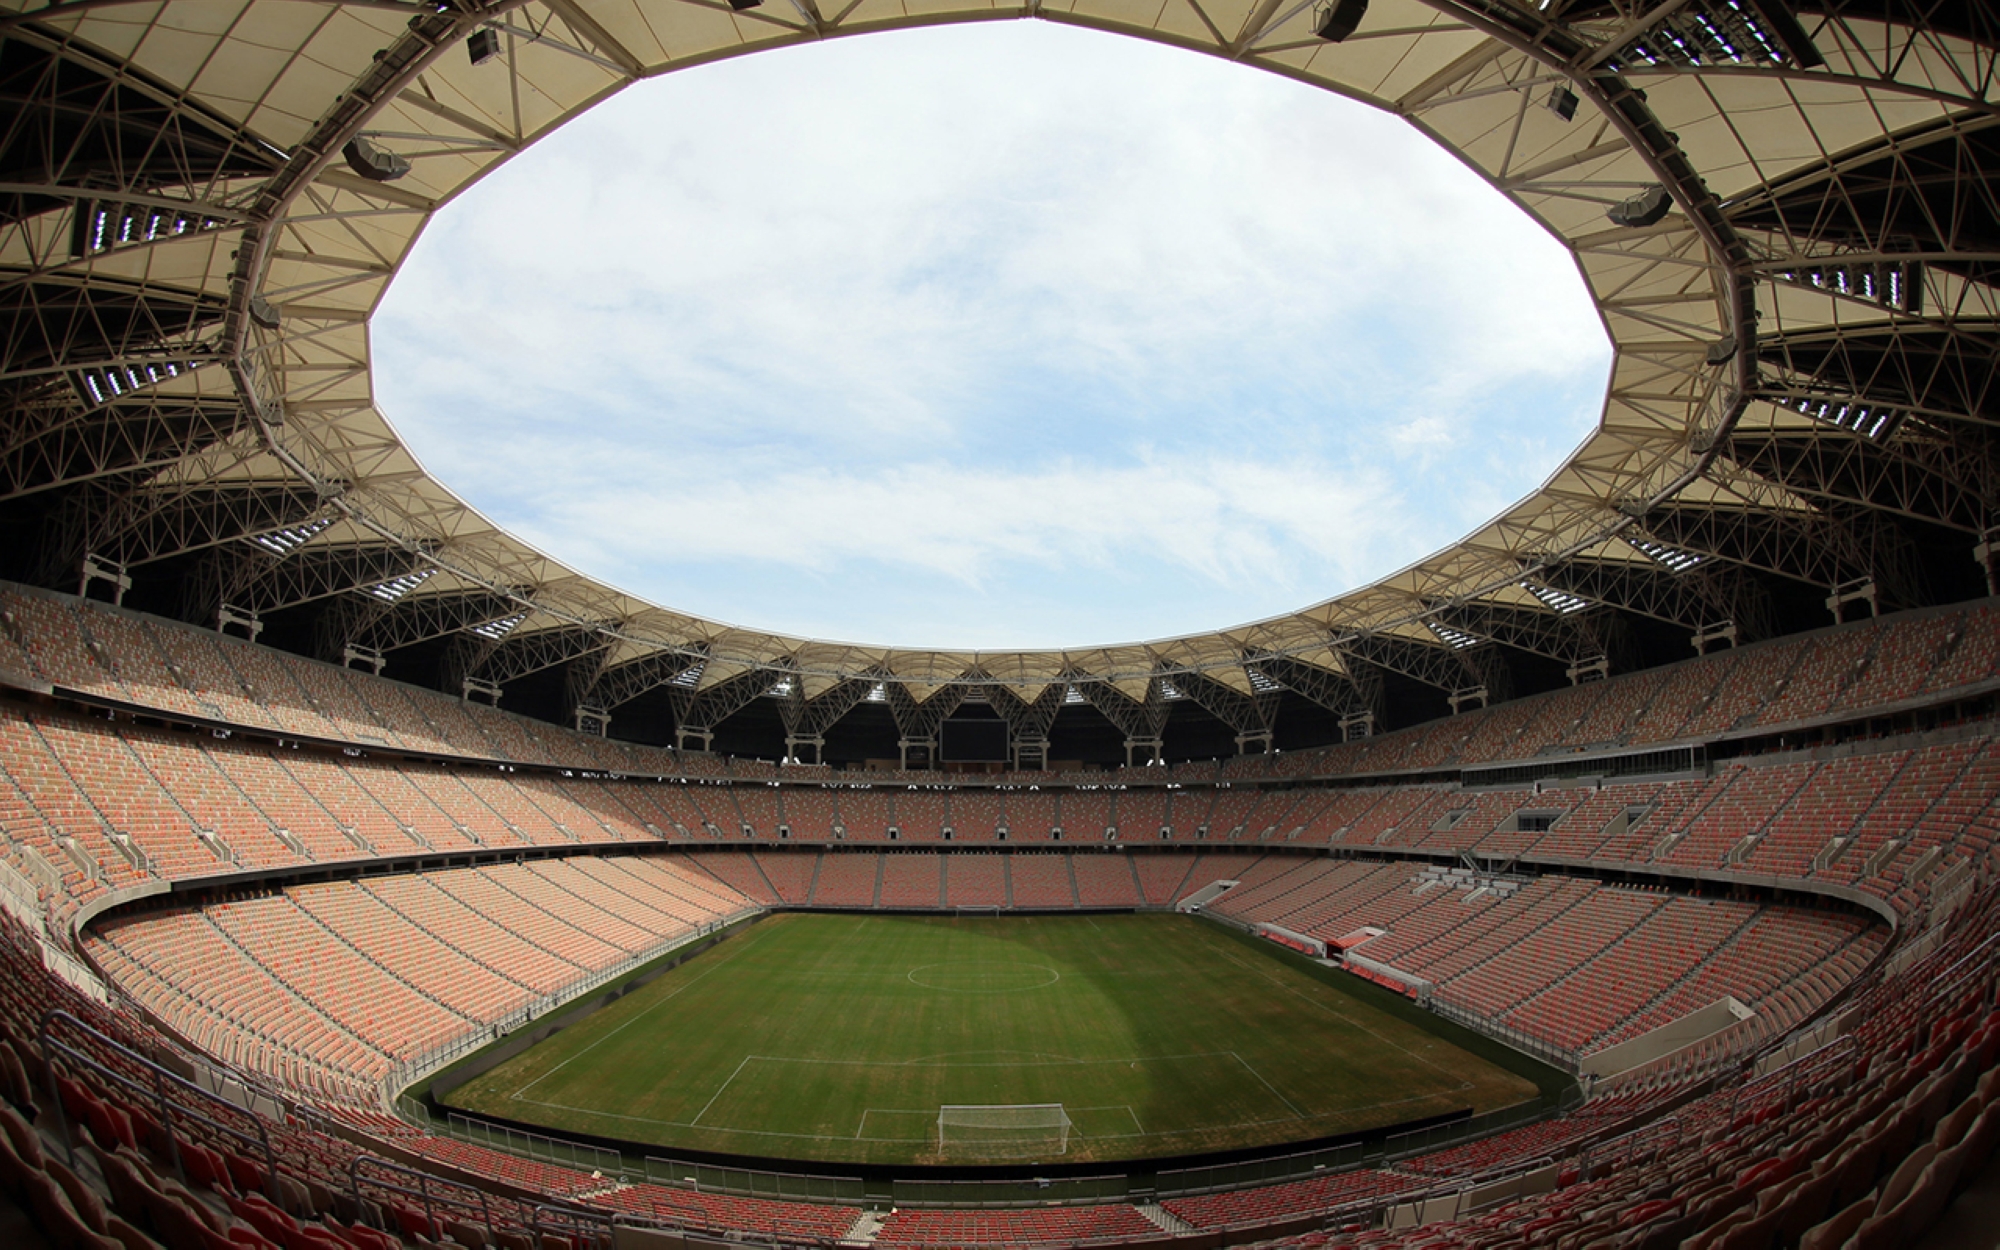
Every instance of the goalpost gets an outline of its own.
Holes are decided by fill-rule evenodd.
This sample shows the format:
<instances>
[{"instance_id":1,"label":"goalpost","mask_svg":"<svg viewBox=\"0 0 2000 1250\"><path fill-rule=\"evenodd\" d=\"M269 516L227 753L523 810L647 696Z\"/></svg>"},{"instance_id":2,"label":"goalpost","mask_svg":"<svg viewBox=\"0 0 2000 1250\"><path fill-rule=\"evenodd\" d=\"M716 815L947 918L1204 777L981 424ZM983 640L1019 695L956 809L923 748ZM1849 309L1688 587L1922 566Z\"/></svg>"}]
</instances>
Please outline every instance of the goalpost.
<instances>
[{"instance_id":1,"label":"goalpost","mask_svg":"<svg viewBox=\"0 0 2000 1250\"><path fill-rule=\"evenodd\" d=\"M954 914L959 917L991 917L996 918L1001 915L1002 909L1001 905L959 905L954 908Z\"/></svg>"},{"instance_id":2,"label":"goalpost","mask_svg":"<svg viewBox=\"0 0 2000 1250\"><path fill-rule=\"evenodd\" d=\"M940 1153L961 1152L985 1158L1026 1157L1065 1153L1071 1122L1061 1103L1049 1104L978 1105L940 1105L938 1124Z\"/></svg>"}]
</instances>

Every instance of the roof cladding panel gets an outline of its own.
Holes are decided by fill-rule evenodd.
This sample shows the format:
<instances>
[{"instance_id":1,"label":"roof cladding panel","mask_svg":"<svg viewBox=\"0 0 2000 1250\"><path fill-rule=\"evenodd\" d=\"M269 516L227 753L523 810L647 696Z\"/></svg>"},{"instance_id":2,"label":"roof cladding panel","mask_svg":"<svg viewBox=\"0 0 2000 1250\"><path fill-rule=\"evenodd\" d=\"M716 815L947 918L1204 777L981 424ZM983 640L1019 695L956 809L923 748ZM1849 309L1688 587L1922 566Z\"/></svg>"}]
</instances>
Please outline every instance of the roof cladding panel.
<instances>
[{"instance_id":1,"label":"roof cladding panel","mask_svg":"<svg viewBox=\"0 0 2000 1250\"><path fill-rule=\"evenodd\" d=\"M849 7L771 4L741 11L674 0L465 0L442 8L171 0L8 17L0 28L0 88L17 112L0 141L0 272L6 304L0 402L12 427L45 431L0 451L0 481L81 516L87 533L118 533L139 577L173 577L175 557L200 541L279 569L314 552L240 542L259 526L317 526L358 568L436 569L393 617L422 618L425 603L473 597L521 624L483 649L500 673L536 671L530 648L595 630L607 658L579 698L644 686L647 673L795 675L811 698L862 682L926 704L948 685L989 685L1024 705L1079 683L1144 693L1166 675L1197 673L1240 693L1258 661L1298 657L1369 705L1386 689L1423 702L1476 678L1434 627L1478 619L1515 630L1519 662L1571 644L1526 583L1625 592L1654 621L1701 627L1708 611L1599 565L1636 539L1797 595L1799 583L1878 575L1908 601L1922 581L1895 567L1898 524L1926 537L1988 523L1996 329L1996 15L1982 0L1742 0L1769 39L1732 60L1631 56L1635 44L1663 47L1658 5L1468 0L1373 0L1359 29L1338 43L1315 37L1311 6L1177 0L1058 0L1024 16L1148 38L1238 61L1390 110L1451 151L1571 248L1615 349L1600 427L1540 489L1456 545L1369 585L1274 619L1180 640L1026 652L903 651L746 631L629 597L500 530L423 471L373 404L367 319L430 216L511 155L626 85L689 65L866 30L1024 17L989 0L863 0ZM111 357L173 362L198 349L219 364L104 404L88 400L88 372ZM147 470L154 516L110 526L77 478ZM119 246L65 251L59 242L108 222ZM463 42L482 27L498 35L498 55L474 65ZM182 204L208 215L134 230L129 223ZM198 390L204 406L175 416L148 399ZM75 199L123 207L59 222ZM345 152L358 138L391 158L376 166ZM332 612L355 588L299 608ZM1791 12L1809 48L1780 36Z\"/></svg>"},{"instance_id":2,"label":"roof cladding panel","mask_svg":"<svg viewBox=\"0 0 2000 1250\"><path fill-rule=\"evenodd\" d=\"M51 189L45 193L19 189L0 194L0 223L16 221L67 203L70 191L149 192L171 189L195 193L226 180L269 176L280 165L281 155L204 109L190 106L170 83L157 82L134 67L121 68L94 55L80 56L52 41L9 34L0 40L0 102L12 119L0 132L0 182Z\"/></svg>"},{"instance_id":3,"label":"roof cladding panel","mask_svg":"<svg viewBox=\"0 0 2000 1250\"><path fill-rule=\"evenodd\" d=\"M1958 117L1911 132L1884 136L1784 179L1730 207L1731 221L1831 251L1920 254L1939 267L1990 286L2000 277L2000 117Z\"/></svg>"},{"instance_id":4,"label":"roof cladding panel","mask_svg":"<svg viewBox=\"0 0 2000 1250\"><path fill-rule=\"evenodd\" d=\"M2000 47L2000 18L1986 0L1802 0L1794 6L1811 31L1814 25L1813 15L1835 20L1924 28L1991 47Z\"/></svg>"}]
</instances>

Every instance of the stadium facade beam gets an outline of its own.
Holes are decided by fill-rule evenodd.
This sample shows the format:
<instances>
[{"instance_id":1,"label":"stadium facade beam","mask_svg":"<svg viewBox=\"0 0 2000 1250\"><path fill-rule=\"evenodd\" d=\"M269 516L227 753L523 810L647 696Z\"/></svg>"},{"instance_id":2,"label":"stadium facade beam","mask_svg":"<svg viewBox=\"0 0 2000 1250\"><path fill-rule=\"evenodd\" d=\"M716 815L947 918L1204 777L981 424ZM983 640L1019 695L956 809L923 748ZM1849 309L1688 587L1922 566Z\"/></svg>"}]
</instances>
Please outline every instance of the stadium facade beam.
<instances>
[{"instance_id":1,"label":"stadium facade beam","mask_svg":"<svg viewBox=\"0 0 2000 1250\"><path fill-rule=\"evenodd\" d=\"M296 482L215 479L199 476L184 482L142 484L116 490L89 487L65 493L51 513L52 525L45 553L53 562L57 582L86 551L134 567L211 548L251 534L303 523L315 514L323 502Z\"/></svg>"},{"instance_id":2,"label":"stadium facade beam","mask_svg":"<svg viewBox=\"0 0 2000 1250\"><path fill-rule=\"evenodd\" d=\"M781 679L786 685L779 707L786 734L786 759L809 764L822 764L825 735L850 711L866 699L875 686L873 681L853 678L835 681L828 687L809 695L807 677L794 673Z\"/></svg>"},{"instance_id":3,"label":"stadium facade beam","mask_svg":"<svg viewBox=\"0 0 2000 1250\"><path fill-rule=\"evenodd\" d=\"M1461 649L1448 647L1442 642L1423 642L1384 633L1357 634L1340 640L1337 648L1353 659L1414 680L1448 693L1484 681L1486 674L1464 657Z\"/></svg>"},{"instance_id":4,"label":"stadium facade beam","mask_svg":"<svg viewBox=\"0 0 2000 1250\"><path fill-rule=\"evenodd\" d=\"M693 680L699 676L708 659L697 649L663 649L645 653L635 658L607 665L589 689L586 701L613 710L650 691L680 679Z\"/></svg>"},{"instance_id":5,"label":"stadium facade beam","mask_svg":"<svg viewBox=\"0 0 2000 1250\"><path fill-rule=\"evenodd\" d=\"M1170 679L1179 691L1235 731L1238 754L1250 753L1252 747L1267 753L1272 747L1281 694L1276 679L1270 679L1270 688L1247 694L1197 670L1174 673Z\"/></svg>"},{"instance_id":6,"label":"stadium facade beam","mask_svg":"<svg viewBox=\"0 0 2000 1250\"><path fill-rule=\"evenodd\" d=\"M675 716L676 745L681 749L709 749L717 726L767 692L783 673L761 668L751 668L697 689L689 689L676 685L669 685L669 697ZM700 739L698 746L690 747L693 739Z\"/></svg>"},{"instance_id":7,"label":"stadium facade beam","mask_svg":"<svg viewBox=\"0 0 2000 1250\"><path fill-rule=\"evenodd\" d=\"M1739 426L1728 444L1732 461L1799 496L1866 509L1886 510L1905 517L1971 533L1983 533L1992 517L2000 514L2000 457L1992 440L1974 436L1962 428L1930 428L1905 422L1881 442L1851 431L1830 429L1752 431Z\"/></svg>"},{"instance_id":8,"label":"stadium facade beam","mask_svg":"<svg viewBox=\"0 0 2000 1250\"><path fill-rule=\"evenodd\" d=\"M1697 636L1726 621L1736 626L1740 641L1748 642L1768 634L1768 614L1744 594L1748 581L1741 567L1728 562L1703 562L1677 573L1646 560L1578 557L1544 566L1537 575L1538 579L1558 590L1685 629Z\"/></svg>"},{"instance_id":9,"label":"stadium facade beam","mask_svg":"<svg viewBox=\"0 0 2000 1250\"><path fill-rule=\"evenodd\" d=\"M935 762L938 734L943 721L961 705L969 688L955 683L933 687L914 687L901 679L883 682L886 701L898 730L901 764L907 769L912 751L921 752L927 765Z\"/></svg>"},{"instance_id":10,"label":"stadium facade beam","mask_svg":"<svg viewBox=\"0 0 2000 1250\"><path fill-rule=\"evenodd\" d=\"M80 408L66 392L52 400L10 409L14 418L0 453L0 497L17 498L115 477L139 477L170 468L201 448L213 446L241 428L241 408L233 401L142 396L94 409Z\"/></svg>"},{"instance_id":11,"label":"stadium facade beam","mask_svg":"<svg viewBox=\"0 0 2000 1250\"><path fill-rule=\"evenodd\" d=\"M1122 689L1102 680L1077 680L1073 686L1083 698L1124 734L1127 765L1164 763L1163 733L1171 708L1163 696L1159 680L1156 676L1144 679L1143 698L1136 698ZM1134 757L1143 752L1147 758L1139 760ZM1136 680L1125 678L1126 683L1137 685Z\"/></svg>"},{"instance_id":12,"label":"stadium facade beam","mask_svg":"<svg viewBox=\"0 0 2000 1250\"><path fill-rule=\"evenodd\" d=\"M2000 424L2000 325L1988 320L1962 320L1943 327L1902 322L1788 334L1774 338L1761 349L1761 362L1773 369L1778 392L1851 399L1940 419L1958 420L1991 430Z\"/></svg>"},{"instance_id":13,"label":"stadium facade beam","mask_svg":"<svg viewBox=\"0 0 2000 1250\"><path fill-rule=\"evenodd\" d=\"M479 626L525 611L517 599L479 587L470 591L410 594L385 605L351 641L385 653L458 634ZM357 591L357 597L369 597Z\"/></svg>"},{"instance_id":14,"label":"stadium facade beam","mask_svg":"<svg viewBox=\"0 0 2000 1250\"><path fill-rule=\"evenodd\" d=\"M550 628L520 628L511 631L495 645L469 675L502 686L519 678L569 663L584 656L607 652L615 640L603 631L588 627L563 624Z\"/></svg>"},{"instance_id":15,"label":"stadium facade beam","mask_svg":"<svg viewBox=\"0 0 2000 1250\"><path fill-rule=\"evenodd\" d=\"M1684 551L1733 562L1825 590L1859 581L1876 580L1889 592L1883 603L1908 603L1911 570L1893 531L1873 523L1865 533L1857 533L1854 524L1827 511L1762 511L1739 508L1660 508L1647 513L1636 528L1653 541ZM1857 512L1853 520L1860 521L1872 514Z\"/></svg>"},{"instance_id":16,"label":"stadium facade beam","mask_svg":"<svg viewBox=\"0 0 2000 1250\"><path fill-rule=\"evenodd\" d=\"M266 614L337 595L366 591L436 566L430 552L379 545L343 544L335 546L309 548L279 556L258 549L226 557L234 572L223 592L226 599Z\"/></svg>"},{"instance_id":17,"label":"stadium facade beam","mask_svg":"<svg viewBox=\"0 0 2000 1250\"><path fill-rule=\"evenodd\" d=\"M1451 630L1573 666L1604 654L1604 643L1593 618L1597 615L1588 609L1570 614L1476 601L1438 606L1432 612L1431 619Z\"/></svg>"},{"instance_id":18,"label":"stadium facade beam","mask_svg":"<svg viewBox=\"0 0 2000 1250\"><path fill-rule=\"evenodd\" d=\"M1055 680L1041 687L1032 698L1024 697L1025 691L1013 685L997 682L986 687L989 705L1008 726L1011 762L1014 769L1043 768L1047 766L1050 732L1071 688L1068 680Z\"/></svg>"},{"instance_id":19,"label":"stadium facade beam","mask_svg":"<svg viewBox=\"0 0 2000 1250\"><path fill-rule=\"evenodd\" d=\"M1352 663L1345 674L1337 673L1302 659L1288 656L1271 656L1257 659L1257 666L1288 689L1337 716L1372 715L1378 717L1383 714L1381 681L1378 669L1361 662Z\"/></svg>"}]
</instances>

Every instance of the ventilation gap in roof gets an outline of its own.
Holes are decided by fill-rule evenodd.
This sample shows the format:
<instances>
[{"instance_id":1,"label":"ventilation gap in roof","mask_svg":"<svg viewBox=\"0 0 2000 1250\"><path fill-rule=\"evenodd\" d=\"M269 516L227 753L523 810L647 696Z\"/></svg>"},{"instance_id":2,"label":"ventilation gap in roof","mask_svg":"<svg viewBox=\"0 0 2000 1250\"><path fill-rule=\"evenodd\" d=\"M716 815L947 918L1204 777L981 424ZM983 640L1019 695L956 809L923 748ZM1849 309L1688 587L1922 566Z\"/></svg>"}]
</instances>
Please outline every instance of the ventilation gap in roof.
<instances>
[{"instance_id":1,"label":"ventilation gap in roof","mask_svg":"<svg viewBox=\"0 0 2000 1250\"><path fill-rule=\"evenodd\" d=\"M1699 554L1683 551L1648 539L1627 537L1627 544L1652 560L1675 573L1685 572L1701 563L1705 557Z\"/></svg>"},{"instance_id":2,"label":"ventilation gap in roof","mask_svg":"<svg viewBox=\"0 0 2000 1250\"><path fill-rule=\"evenodd\" d=\"M384 602L394 603L413 591L438 572L437 568L429 568L421 571L405 574L368 587L366 592Z\"/></svg>"}]
</instances>

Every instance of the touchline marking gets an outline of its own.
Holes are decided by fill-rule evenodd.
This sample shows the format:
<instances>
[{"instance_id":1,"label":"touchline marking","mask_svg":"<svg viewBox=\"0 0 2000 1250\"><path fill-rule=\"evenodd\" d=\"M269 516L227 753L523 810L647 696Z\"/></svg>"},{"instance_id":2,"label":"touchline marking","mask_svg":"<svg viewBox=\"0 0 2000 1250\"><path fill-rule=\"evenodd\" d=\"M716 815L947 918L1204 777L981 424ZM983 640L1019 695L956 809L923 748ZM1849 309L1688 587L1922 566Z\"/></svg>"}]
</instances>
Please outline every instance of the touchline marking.
<instances>
[{"instance_id":1,"label":"touchline marking","mask_svg":"<svg viewBox=\"0 0 2000 1250\"><path fill-rule=\"evenodd\" d=\"M760 1056L746 1055L729 1077L718 1088L701 1110L688 1123L690 1128L698 1125L701 1119L747 1064Z\"/></svg>"},{"instance_id":2,"label":"touchline marking","mask_svg":"<svg viewBox=\"0 0 2000 1250\"><path fill-rule=\"evenodd\" d=\"M533 1087L650 1014L730 961L722 960L710 964L703 970L642 1011L516 1090L510 1097L511 1101L535 1102L523 1097ZM739 954L757 941L762 934L754 931L743 936L744 942L736 949Z\"/></svg>"},{"instance_id":3,"label":"touchline marking","mask_svg":"<svg viewBox=\"0 0 2000 1250\"><path fill-rule=\"evenodd\" d=\"M1282 1094L1251 1065L1233 1050L1226 1053L1254 1077L1300 1120L1308 1118L1305 1113Z\"/></svg>"},{"instance_id":4,"label":"touchline marking","mask_svg":"<svg viewBox=\"0 0 2000 1250\"><path fill-rule=\"evenodd\" d=\"M1386 1037L1365 1023L1337 1011L1332 1007L1265 972L1237 958L1235 953L1220 947L1226 960L1267 981L1281 989L1344 1022L1360 1029L1384 1044L1398 1050L1448 1078L1456 1075L1436 1063L1426 1056L1411 1050L1396 1040ZM1470 1083L1461 1078L1457 1089L1470 1088Z\"/></svg>"}]
</instances>

